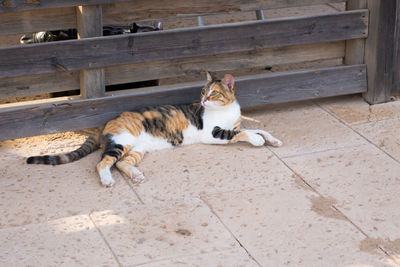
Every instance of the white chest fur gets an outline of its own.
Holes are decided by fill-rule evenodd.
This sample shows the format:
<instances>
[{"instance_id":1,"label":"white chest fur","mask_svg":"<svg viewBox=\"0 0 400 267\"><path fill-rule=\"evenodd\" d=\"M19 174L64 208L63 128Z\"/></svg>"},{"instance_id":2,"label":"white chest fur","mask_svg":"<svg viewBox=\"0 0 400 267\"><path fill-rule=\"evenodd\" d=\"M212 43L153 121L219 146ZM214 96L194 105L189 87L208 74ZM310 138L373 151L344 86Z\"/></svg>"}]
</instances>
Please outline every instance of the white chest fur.
<instances>
[{"instance_id":1,"label":"white chest fur","mask_svg":"<svg viewBox=\"0 0 400 267\"><path fill-rule=\"evenodd\" d=\"M223 129L233 129L235 124L241 116L240 107L236 101L231 104L217 109L205 109L203 117L204 129L205 131L214 129L215 126L219 126Z\"/></svg>"}]
</instances>

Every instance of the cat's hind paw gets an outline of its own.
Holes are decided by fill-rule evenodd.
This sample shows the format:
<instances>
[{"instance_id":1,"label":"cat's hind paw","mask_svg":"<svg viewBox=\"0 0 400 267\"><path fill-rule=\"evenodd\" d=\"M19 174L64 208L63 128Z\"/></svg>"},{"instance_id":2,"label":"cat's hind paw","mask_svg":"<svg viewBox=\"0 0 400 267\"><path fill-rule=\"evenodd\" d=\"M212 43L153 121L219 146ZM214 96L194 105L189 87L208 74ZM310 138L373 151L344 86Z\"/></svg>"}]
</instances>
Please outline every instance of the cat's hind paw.
<instances>
[{"instance_id":1,"label":"cat's hind paw","mask_svg":"<svg viewBox=\"0 0 400 267\"><path fill-rule=\"evenodd\" d=\"M99 172L101 183L102 185L106 187L110 187L114 185L115 184L115 180L113 178L109 169L104 169Z\"/></svg>"},{"instance_id":2,"label":"cat's hind paw","mask_svg":"<svg viewBox=\"0 0 400 267\"><path fill-rule=\"evenodd\" d=\"M140 183L144 182L146 178L145 177L143 173L135 167L132 167L131 174L131 178L134 183Z\"/></svg>"}]
</instances>

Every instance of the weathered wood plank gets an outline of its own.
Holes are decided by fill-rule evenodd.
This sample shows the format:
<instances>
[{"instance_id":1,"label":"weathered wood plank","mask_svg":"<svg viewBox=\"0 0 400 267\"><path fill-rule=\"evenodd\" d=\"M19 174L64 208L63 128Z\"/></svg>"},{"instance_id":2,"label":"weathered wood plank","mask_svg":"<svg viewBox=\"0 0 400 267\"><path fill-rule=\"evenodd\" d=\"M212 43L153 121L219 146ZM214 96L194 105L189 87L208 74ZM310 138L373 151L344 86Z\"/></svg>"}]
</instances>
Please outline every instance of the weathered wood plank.
<instances>
[{"instance_id":1,"label":"weathered wood plank","mask_svg":"<svg viewBox=\"0 0 400 267\"><path fill-rule=\"evenodd\" d=\"M197 1L177 0L173 1L163 0L155 0L151 1L143 0L139 0L132 2L117 3L103 6L104 10L105 24L124 24L139 20L163 19L171 17L194 16L199 16L209 14L214 14L226 12L241 11L251 11L290 7L301 6L330 3L333 2L343 2L338 0L331 1L329 0L304 0L300 1L284 0L254 0L250 1L246 0L232 0L228 1L224 0L207 0Z\"/></svg>"},{"instance_id":2,"label":"weathered wood plank","mask_svg":"<svg viewBox=\"0 0 400 267\"><path fill-rule=\"evenodd\" d=\"M395 51L394 41L397 0L380 1L368 0L368 8L370 11L369 36L366 40L365 51L365 63L367 64L368 78L368 91L364 95L365 100L371 104L374 104L386 102L390 100L393 83L394 49Z\"/></svg>"},{"instance_id":3,"label":"weathered wood plank","mask_svg":"<svg viewBox=\"0 0 400 267\"><path fill-rule=\"evenodd\" d=\"M76 9L77 17L77 21L78 39L94 37L102 36L103 34L102 8L100 5L92 5L90 6L78 6Z\"/></svg>"},{"instance_id":4,"label":"weathered wood plank","mask_svg":"<svg viewBox=\"0 0 400 267\"><path fill-rule=\"evenodd\" d=\"M56 8L69 7L74 7L86 5L93 5L119 2L130 1L135 1L133 0L117 0L119 1L111 0L42 0L38 1L16 0L6 0L1 2L0 3L0 13L17 12L32 10L36 10Z\"/></svg>"},{"instance_id":5,"label":"weathered wood plank","mask_svg":"<svg viewBox=\"0 0 400 267\"><path fill-rule=\"evenodd\" d=\"M105 95L105 76L104 69L91 69L89 70L81 70L80 73L80 86L81 94L83 98L93 98L100 97Z\"/></svg>"},{"instance_id":6,"label":"weathered wood plank","mask_svg":"<svg viewBox=\"0 0 400 267\"><path fill-rule=\"evenodd\" d=\"M0 80L0 98L6 98L20 96L32 95L49 93L54 92L58 92L76 89L79 89L80 85L80 78L79 71L75 71L71 72L62 72L46 74L25 76L1 79Z\"/></svg>"},{"instance_id":7,"label":"weathered wood plank","mask_svg":"<svg viewBox=\"0 0 400 267\"><path fill-rule=\"evenodd\" d=\"M1 2L0 3L0 13L14 12L30 10L46 9L51 8L71 7L87 5L112 4L116 4L124 2L130 2L139 6L142 12L153 12L160 9L169 10L169 14L176 10L175 14L186 13L193 13L193 8L204 10L207 12L207 8L211 11L220 10L224 11L223 8L231 7L234 6L237 10L248 9L265 9L296 6L322 4L336 2L341 2L341 0L304 0L300 1L284 0L276 0L272 1L260 0L255 0L251 1L241 0L222 1L208 0L196 1L196 2L180 0L169 1L161 0L143 1L145 0L43 0L37 1L15 0L6 0ZM190 11L186 9L191 8ZM194 12L200 12L198 10Z\"/></svg>"},{"instance_id":8,"label":"weathered wood plank","mask_svg":"<svg viewBox=\"0 0 400 267\"><path fill-rule=\"evenodd\" d=\"M20 41L21 35L19 34L15 35L0 35L0 47L3 46L13 46L21 44L20 43Z\"/></svg>"},{"instance_id":9,"label":"weathered wood plank","mask_svg":"<svg viewBox=\"0 0 400 267\"><path fill-rule=\"evenodd\" d=\"M395 53L393 59L394 57L394 78L392 91L392 95L399 96L400 96L400 3L398 2L397 1L396 21L395 32L394 39L395 37L394 45Z\"/></svg>"},{"instance_id":10,"label":"weathered wood plank","mask_svg":"<svg viewBox=\"0 0 400 267\"><path fill-rule=\"evenodd\" d=\"M153 32L107 37L102 37L51 43L37 44L21 47L10 47L0 48L0 78L12 77L53 72L79 70L134 63L199 56L285 46L360 38L366 37L367 33L368 14L367 10L359 10L332 14L248 22Z\"/></svg>"},{"instance_id":11,"label":"weathered wood plank","mask_svg":"<svg viewBox=\"0 0 400 267\"><path fill-rule=\"evenodd\" d=\"M345 64L350 65L359 64L363 64L364 62L365 44L365 39L356 39L352 40L347 40L346 43L346 52L344 60ZM352 10L363 9L367 8L367 0L348 0L346 3L346 9L348 10Z\"/></svg>"},{"instance_id":12,"label":"weathered wood plank","mask_svg":"<svg viewBox=\"0 0 400 267\"><path fill-rule=\"evenodd\" d=\"M339 41L335 42L322 43L256 50L199 57L175 59L109 67L105 69L105 84L107 85L134 82L180 76L183 75L198 74L207 69L211 71L229 71L229 70L279 65L284 64L339 58L344 57L344 41ZM30 95L71 90L76 89L80 87L78 70L73 72L62 72L47 74L25 76L10 78L0 79L0 97L6 97Z\"/></svg>"},{"instance_id":13,"label":"weathered wood plank","mask_svg":"<svg viewBox=\"0 0 400 267\"><path fill-rule=\"evenodd\" d=\"M33 106L0 109L0 140L72 130L76 130L99 126L124 111L131 110L150 105L169 104L181 104L199 101L199 93L204 83L193 83L176 87L157 87L135 90L132 94L94 99L78 100ZM357 65L353 66L344 66L272 75L260 75L241 77L236 79L237 95L242 107L246 107L331 96L365 92L366 88L366 78L365 65Z\"/></svg>"},{"instance_id":14,"label":"weathered wood plank","mask_svg":"<svg viewBox=\"0 0 400 267\"><path fill-rule=\"evenodd\" d=\"M135 21L150 19L164 19L169 17L184 16L182 15L191 17L203 14L211 14L242 10L247 11L261 9L266 9L295 6L300 6L331 2L340 2L340 0L308 0L302 1L280 0L269 1L263 0L254 0L250 2L245 0L233 0L229 1L221 0L217 1L209 0L196 1L194 5L192 1L181 0L177 1L156 0L158 1L138 0L121 0L117 1L107 0L69 1L68 0L56 1L51 0L47 1L41 0L39 4L33 4L37 1L14 0L16 1L7 0L9 1L0 1L0 35L5 34L21 34L33 32L64 29L76 28L75 7L80 6L110 3L103 6L105 26L114 24L121 25L129 24ZM4 2L14 2L14 8L5 8ZM9 12L11 11L24 11L22 12Z\"/></svg>"},{"instance_id":15,"label":"weathered wood plank","mask_svg":"<svg viewBox=\"0 0 400 267\"><path fill-rule=\"evenodd\" d=\"M71 7L72 8L60 8L47 10L29 11L20 12L14 13L6 13L0 15L0 35L22 34L34 32L75 28L77 27L76 20L76 15L75 8Z\"/></svg>"},{"instance_id":16,"label":"weathered wood plank","mask_svg":"<svg viewBox=\"0 0 400 267\"><path fill-rule=\"evenodd\" d=\"M344 56L344 41L337 41L339 42L322 43L265 49L208 56L190 58L176 59L161 61L149 62L111 67L106 68L106 85L165 78L203 73L206 69L210 71L228 71L238 69L272 66L285 64L328 59L340 58Z\"/></svg>"},{"instance_id":17,"label":"weathered wood plank","mask_svg":"<svg viewBox=\"0 0 400 267\"><path fill-rule=\"evenodd\" d=\"M78 6L76 9L77 15L77 19L78 39L102 36L103 34L102 11L102 7L99 5L91 5L89 6ZM92 98L104 96L105 92L105 80L104 69L92 69L88 70L80 70L80 86L81 94L83 98Z\"/></svg>"}]
</instances>

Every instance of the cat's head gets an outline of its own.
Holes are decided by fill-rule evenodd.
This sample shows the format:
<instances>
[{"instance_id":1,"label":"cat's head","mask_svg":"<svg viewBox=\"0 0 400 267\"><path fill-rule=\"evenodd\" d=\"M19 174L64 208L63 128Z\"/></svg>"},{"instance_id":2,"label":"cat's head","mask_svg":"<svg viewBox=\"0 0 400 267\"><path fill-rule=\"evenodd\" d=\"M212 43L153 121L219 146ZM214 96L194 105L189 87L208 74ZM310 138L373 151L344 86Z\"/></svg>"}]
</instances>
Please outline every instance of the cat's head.
<instances>
[{"instance_id":1,"label":"cat's head","mask_svg":"<svg viewBox=\"0 0 400 267\"><path fill-rule=\"evenodd\" d=\"M234 89L235 82L233 76L229 74L225 74L222 80L215 79L207 70L207 78L208 82L202 90L201 93L201 103L204 107L209 108L218 108L226 106L234 102L236 98L235 95L235 87Z\"/></svg>"}]
</instances>

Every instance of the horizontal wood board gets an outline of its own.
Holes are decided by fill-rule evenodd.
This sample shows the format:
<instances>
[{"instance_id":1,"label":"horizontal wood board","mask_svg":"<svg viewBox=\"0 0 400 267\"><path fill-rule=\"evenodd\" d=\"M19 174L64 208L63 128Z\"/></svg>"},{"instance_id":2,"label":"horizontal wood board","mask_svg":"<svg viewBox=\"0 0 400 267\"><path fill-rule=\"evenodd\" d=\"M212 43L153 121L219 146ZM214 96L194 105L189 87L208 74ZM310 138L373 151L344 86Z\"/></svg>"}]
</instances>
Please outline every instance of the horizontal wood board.
<instances>
[{"instance_id":1,"label":"horizontal wood board","mask_svg":"<svg viewBox=\"0 0 400 267\"><path fill-rule=\"evenodd\" d=\"M87 69L161 60L218 54L284 46L361 38L367 37L368 9L330 14L249 22L235 23L221 25L191 28L127 35L91 38L69 41L0 48L0 78L4 78L46 73Z\"/></svg>"},{"instance_id":2,"label":"horizontal wood board","mask_svg":"<svg viewBox=\"0 0 400 267\"><path fill-rule=\"evenodd\" d=\"M0 35L22 34L43 31L77 28L75 7L70 7L68 8L57 8L49 10L31 11L27 11L14 13L10 13L0 14Z\"/></svg>"},{"instance_id":3,"label":"horizontal wood board","mask_svg":"<svg viewBox=\"0 0 400 267\"><path fill-rule=\"evenodd\" d=\"M149 1L147 0L139 0L135 1L52 1L47 5L42 0L40 5L30 5L40 9L25 9L21 12L10 12L2 14L0 9L0 35L9 34L23 34L33 32L77 28L76 21L75 7L84 2L84 5L97 2L102 3L113 3L102 5L103 9L104 25L127 25L134 22L150 20L161 20L176 17L196 17L199 15L203 15L219 13L225 13L231 11L246 11L308 5L321 3L332 2L327 0L312 0L300 1L278 0L259 0L247 1L243 0L225 1L220 0L218 1L208 0L196 1L178 0L180 1L164 0ZM54 8L44 9L46 6Z\"/></svg>"},{"instance_id":4,"label":"horizontal wood board","mask_svg":"<svg viewBox=\"0 0 400 267\"><path fill-rule=\"evenodd\" d=\"M196 83L177 87L157 87L138 90L127 95L113 96L95 99L77 100L65 102L24 107L0 109L0 140L52 133L70 130L75 130L96 127L119 115L122 111L134 110L148 105L171 104L181 104L199 101L199 93L204 83ZM236 80L237 96L242 107L247 107L332 96L366 92L366 65L355 65L320 69L275 75L261 75L241 77Z\"/></svg>"},{"instance_id":5,"label":"horizontal wood board","mask_svg":"<svg viewBox=\"0 0 400 267\"><path fill-rule=\"evenodd\" d=\"M185 17L200 16L230 12L250 11L274 9L291 7L315 5L336 2L344 2L339 0L329 1L331 0L304 0L300 1L286 0L232 0L228 1L224 0L205 0L197 1L177 0L173 1L169 0L138 0L134 2L127 2L104 5L104 22L107 24L118 24L141 20L160 20L175 17Z\"/></svg>"},{"instance_id":6,"label":"horizontal wood board","mask_svg":"<svg viewBox=\"0 0 400 267\"><path fill-rule=\"evenodd\" d=\"M166 60L109 67L105 69L105 84L108 85L142 81L166 78L203 73L206 69L210 71L227 71L239 69L280 65L338 58L344 57L344 41L336 41L338 42L320 43L286 47L272 48L207 56ZM0 79L0 98L30 95L78 89L80 87L79 76L79 71L62 72Z\"/></svg>"},{"instance_id":7,"label":"horizontal wood board","mask_svg":"<svg viewBox=\"0 0 400 267\"><path fill-rule=\"evenodd\" d=\"M146 11L150 13L168 10L170 14L175 9L177 14L187 13L192 14L198 12L199 8L203 12L210 12L232 10L230 9L239 10L264 9L275 8L310 5L338 2L343 2L343 0L304 0L300 1L284 0L254 0L250 1L246 0L206 0L198 1L176 0L90 0L39 0L35 1L19 0L5 0L0 2L0 13L4 13L24 11L66 7L73 7L83 5L87 5L110 4L118 6L119 4L124 2L133 4L133 7L141 11L141 12Z\"/></svg>"}]
</instances>

